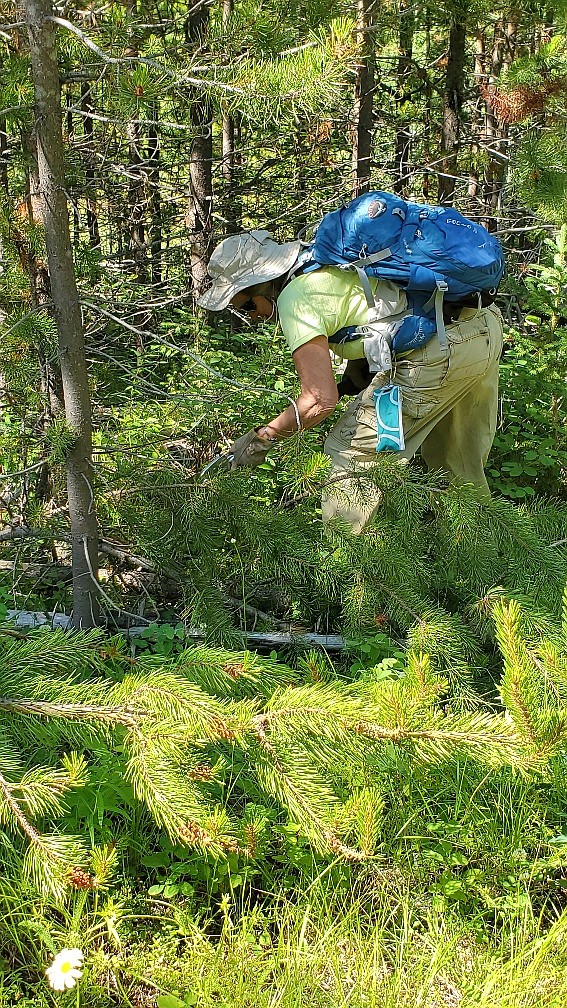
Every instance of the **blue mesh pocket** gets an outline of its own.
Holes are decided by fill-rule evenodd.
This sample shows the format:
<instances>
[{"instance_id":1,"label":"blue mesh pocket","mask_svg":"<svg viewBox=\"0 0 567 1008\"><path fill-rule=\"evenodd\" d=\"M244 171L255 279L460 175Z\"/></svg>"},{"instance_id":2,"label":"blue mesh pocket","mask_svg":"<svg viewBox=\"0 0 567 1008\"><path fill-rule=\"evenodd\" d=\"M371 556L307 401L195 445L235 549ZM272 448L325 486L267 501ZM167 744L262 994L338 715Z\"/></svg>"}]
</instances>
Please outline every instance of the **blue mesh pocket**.
<instances>
[{"instance_id":1,"label":"blue mesh pocket","mask_svg":"<svg viewBox=\"0 0 567 1008\"><path fill-rule=\"evenodd\" d=\"M402 394L399 386L391 384L374 390L373 395L375 404L377 424L377 452L388 450L395 451L402 451L405 445L402 416Z\"/></svg>"}]
</instances>

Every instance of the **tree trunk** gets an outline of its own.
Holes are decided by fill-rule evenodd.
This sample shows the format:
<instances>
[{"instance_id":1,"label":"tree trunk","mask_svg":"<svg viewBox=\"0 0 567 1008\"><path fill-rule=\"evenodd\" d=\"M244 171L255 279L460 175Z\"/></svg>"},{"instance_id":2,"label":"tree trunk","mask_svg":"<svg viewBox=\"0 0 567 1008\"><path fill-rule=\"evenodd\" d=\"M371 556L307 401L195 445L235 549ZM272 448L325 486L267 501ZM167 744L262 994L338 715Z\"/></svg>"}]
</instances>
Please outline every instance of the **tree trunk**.
<instances>
[{"instance_id":1,"label":"tree trunk","mask_svg":"<svg viewBox=\"0 0 567 1008\"><path fill-rule=\"evenodd\" d=\"M86 204L86 220L90 246L95 249L99 249L101 243L97 211L96 188L96 176L94 168L94 134L92 114L93 109L91 85L83 84L81 90L81 107L84 114L83 121L83 131L85 139L86 153L85 151L86 161L85 176L87 193Z\"/></svg>"},{"instance_id":2,"label":"tree trunk","mask_svg":"<svg viewBox=\"0 0 567 1008\"><path fill-rule=\"evenodd\" d=\"M430 196L431 170L430 172L432 136L432 89L428 79L426 89L423 122L422 145L424 169L422 177L422 195L425 202L430 202ZM429 6L425 6L424 53L424 62L426 66L430 63L431 43L431 32L429 20L430 13Z\"/></svg>"},{"instance_id":3,"label":"tree trunk","mask_svg":"<svg viewBox=\"0 0 567 1008\"><path fill-rule=\"evenodd\" d=\"M8 179L8 169L7 154L8 140L6 128L6 118L0 115L0 188L4 196L8 196L9 192ZM2 55L0 52L0 75L3 71L2 64Z\"/></svg>"},{"instance_id":4,"label":"tree trunk","mask_svg":"<svg viewBox=\"0 0 567 1008\"><path fill-rule=\"evenodd\" d=\"M234 192L236 168L237 163L236 146L237 124L234 116L224 111L222 117L222 168L225 229L227 235L235 234L241 229L242 213L241 201ZM228 33L228 23L234 7L234 0L223 0L223 25Z\"/></svg>"},{"instance_id":5,"label":"tree trunk","mask_svg":"<svg viewBox=\"0 0 567 1008\"><path fill-rule=\"evenodd\" d=\"M452 205L454 198L460 140L461 112L464 99L464 77L466 34L464 18L460 18L451 22L445 86L443 97L443 118L441 142L442 168L438 183L438 202L443 205Z\"/></svg>"},{"instance_id":6,"label":"tree trunk","mask_svg":"<svg viewBox=\"0 0 567 1008\"><path fill-rule=\"evenodd\" d=\"M415 15L414 10L403 5L400 8L399 51L397 73L397 101L399 105L410 97L406 95L406 82L410 74L410 62L413 52L413 40L415 21ZM408 165L412 134L402 114L402 120L396 130L394 159L395 169L394 190L401 195L407 194L409 181Z\"/></svg>"},{"instance_id":7,"label":"tree trunk","mask_svg":"<svg viewBox=\"0 0 567 1008\"><path fill-rule=\"evenodd\" d=\"M73 146L75 139L74 135L75 127L73 116L73 110L74 98L72 84L67 84L65 100L66 102L66 139L69 147ZM80 241L80 220L76 196L72 203L72 218L73 224L72 247L78 248Z\"/></svg>"},{"instance_id":8,"label":"tree trunk","mask_svg":"<svg viewBox=\"0 0 567 1008\"><path fill-rule=\"evenodd\" d=\"M56 37L50 0L25 0L34 88L40 194L44 205L43 216L54 313L57 326L67 428L72 438L67 456L67 483L72 542L73 596L73 626L88 627L98 624L98 534L92 482L92 426L81 312L73 266L64 172L60 85L58 69Z\"/></svg>"},{"instance_id":9,"label":"tree trunk","mask_svg":"<svg viewBox=\"0 0 567 1008\"><path fill-rule=\"evenodd\" d=\"M128 186L128 205L129 209L128 224L129 248L133 263L133 271L139 283L147 283L148 279L147 260L147 251L144 220L147 207L147 202L142 164L144 160L140 151L141 140L140 131L137 122L129 121L126 127L128 142L129 159L128 172L129 177Z\"/></svg>"},{"instance_id":10,"label":"tree trunk","mask_svg":"<svg viewBox=\"0 0 567 1008\"><path fill-rule=\"evenodd\" d=\"M472 124L472 133L468 187L467 192L468 197L480 202L481 195L479 169L478 163L482 140L485 132L485 115L481 102ZM484 27L479 27L475 33L474 48L474 76L476 87L479 88L485 81L486 36Z\"/></svg>"},{"instance_id":11,"label":"tree trunk","mask_svg":"<svg viewBox=\"0 0 567 1008\"><path fill-rule=\"evenodd\" d=\"M210 100L205 92L192 89L192 100L190 110L190 119L193 131L189 161L190 202L186 217L190 235L190 262L194 296L197 298L205 289L208 283L207 267L210 256L212 241L212 112ZM209 9L208 4L204 1L191 11L188 23L188 40L197 47L202 46L208 28Z\"/></svg>"},{"instance_id":12,"label":"tree trunk","mask_svg":"<svg viewBox=\"0 0 567 1008\"><path fill-rule=\"evenodd\" d=\"M129 255L137 281L143 285L149 281L146 233L146 219L148 208L148 200L146 186L146 161L143 152L143 139L139 124L134 118L126 122L126 132L128 147L128 199L127 240ZM140 43L139 30L134 20L138 12L138 0L125 0L125 9L128 22L128 42L125 53L126 57L135 60L140 56Z\"/></svg>"},{"instance_id":13,"label":"tree trunk","mask_svg":"<svg viewBox=\"0 0 567 1008\"><path fill-rule=\"evenodd\" d=\"M6 123L5 119L0 119L0 187L4 195L8 196L9 191L8 184L8 171L6 154L8 145L7 142Z\"/></svg>"},{"instance_id":14,"label":"tree trunk","mask_svg":"<svg viewBox=\"0 0 567 1008\"><path fill-rule=\"evenodd\" d=\"M46 310L50 311L51 299L51 287L48 268L27 233L14 225L12 235L18 254L22 268L27 275L30 288L30 298L32 311L38 311L48 305ZM21 133L21 147L25 154L27 163L25 178L26 193L25 204L21 206L22 216L26 217L30 229L44 224L44 215L40 195L40 183L37 164L37 148L36 137L25 127ZM46 415L48 419L55 417L64 411L63 390L60 369L38 345L37 350L41 379L42 390L46 405Z\"/></svg>"},{"instance_id":15,"label":"tree trunk","mask_svg":"<svg viewBox=\"0 0 567 1008\"><path fill-rule=\"evenodd\" d=\"M492 152L504 154L506 150L506 138L508 134L508 125L499 123L491 108L486 107L485 142L490 149L489 162L485 171L483 195L486 215L484 223L488 230L492 231L496 230L506 168L505 163L501 158L493 156ZM501 73L508 68L514 56L519 15L512 13L504 16L495 26L490 68L488 82L493 83L498 80Z\"/></svg>"},{"instance_id":16,"label":"tree trunk","mask_svg":"<svg viewBox=\"0 0 567 1008\"><path fill-rule=\"evenodd\" d=\"M373 106L375 82L372 38L368 30L371 23L374 0L357 0L357 31L359 50L359 61L356 78L355 91L353 159L353 197L369 190L371 172L371 157L373 133Z\"/></svg>"},{"instance_id":17,"label":"tree trunk","mask_svg":"<svg viewBox=\"0 0 567 1008\"><path fill-rule=\"evenodd\" d=\"M148 126L148 172L149 206L151 223L150 228L150 255L151 283L155 286L161 285L162 281L162 210L160 184L160 142L158 126L153 124ZM159 119L159 106L157 102L152 109L151 118L157 123Z\"/></svg>"}]
</instances>

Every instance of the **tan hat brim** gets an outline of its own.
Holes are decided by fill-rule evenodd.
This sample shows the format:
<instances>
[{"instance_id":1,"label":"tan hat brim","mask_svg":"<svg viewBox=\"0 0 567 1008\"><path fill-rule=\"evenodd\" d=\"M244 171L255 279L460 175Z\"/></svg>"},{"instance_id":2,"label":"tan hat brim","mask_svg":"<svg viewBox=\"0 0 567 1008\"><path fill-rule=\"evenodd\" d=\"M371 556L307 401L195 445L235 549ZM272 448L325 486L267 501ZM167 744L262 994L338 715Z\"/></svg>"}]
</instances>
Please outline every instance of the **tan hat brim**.
<instances>
[{"instance_id":1,"label":"tan hat brim","mask_svg":"<svg viewBox=\"0 0 567 1008\"><path fill-rule=\"evenodd\" d=\"M225 308L236 294L250 286L274 279L289 271L296 260L301 248L300 241L294 241L277 246L277 253L263 260L256 270L236 279L231 279L221 276L214 279L210 288L196 300L198 306L210 311L219 311Z\"/></svg>"},{"instance_id":2,"label":"tan hat brim","mask_svg":"<svg viewBox=\"0 0 567 1008\"><path fill-rule=\"evenodd\" d=\"M230 302L235 295L241 288L235 283L224 278L219 277L214 281L212 285L196 302L198 306L210 311L219 311L225 308Z\"/></svg>"}]
</instances>

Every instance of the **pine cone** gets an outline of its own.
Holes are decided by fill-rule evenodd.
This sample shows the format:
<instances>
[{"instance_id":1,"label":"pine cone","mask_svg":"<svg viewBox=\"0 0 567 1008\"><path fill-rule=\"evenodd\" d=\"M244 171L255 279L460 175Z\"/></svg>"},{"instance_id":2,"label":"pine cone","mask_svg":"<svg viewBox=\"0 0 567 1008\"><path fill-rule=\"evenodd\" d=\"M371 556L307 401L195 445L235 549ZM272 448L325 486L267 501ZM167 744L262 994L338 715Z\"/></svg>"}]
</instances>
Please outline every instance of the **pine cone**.
<instances>
[{"instance_id":1,"label":"pine cone","mask_svg":"<svg viewBox=\"0 0 567 1008\"><path fill-rule=\"evenodd\" d=\"M197 843L210 844L212 839L205 829L204 829L195 822L190 822L185 825L179 827L179 833L186 843L191 844Z\"/></svg>"},{"instance_id":2,"label":"pine cone","mask_svg":"<svg viewBox=\"0 0 567 1008\"><path fill-rule=\"evenodd\" d=\"M192 780L203 781L207 781L213 778L214 773L211 767L203 764L198 764L189 771L189 776Z\"/></svg>"},{"instance_id":3,"label":"pine cone","mask_svg":"<svg viewBox=\"0 0 567 1008\"><path fill-rule=\"evenodd\" d=\"M217 718L213 718L212 722L212 726L218 738L226 740L234 740L236 734L223 722Z\"/></svg>"},{"instance_id":4,"label":"pine cone","mask_svg":"<svg viewBox=\"0 0 567 1008\"><path fill-rule=\"evenodd\" d=\"M242 674L246 672L245 666L241 663L228 663L223 666L224 671L231 679L235 680L241 677Z\"/></svg>"},{"instance_id":5,"label":"pine cone","mask_svg":"<svg viewBox=\"0 0 567 1008\"><path fill-rule=\"evenodd\" d=\"M76 866L72 866L67 875L67 880L70 885L77 889L86 890L93 890L96 886L96 881L95 876Z\"/></svg>"}]
</instances>

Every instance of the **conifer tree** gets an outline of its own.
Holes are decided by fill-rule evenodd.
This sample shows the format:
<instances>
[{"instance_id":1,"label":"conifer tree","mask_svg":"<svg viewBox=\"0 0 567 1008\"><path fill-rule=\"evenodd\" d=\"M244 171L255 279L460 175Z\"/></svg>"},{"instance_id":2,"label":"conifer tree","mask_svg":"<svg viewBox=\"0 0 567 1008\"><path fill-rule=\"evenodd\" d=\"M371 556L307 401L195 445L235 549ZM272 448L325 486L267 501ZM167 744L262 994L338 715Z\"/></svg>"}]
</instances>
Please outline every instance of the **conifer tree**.
<instances>
[{"instance_id":1,"label":"conifer tree","mask_svg":"<svg viewBox=\"0 0 567 1008\"><path fill-rule=\"evenodd\" d=\"M534 206L543 217L561 223L567 222L567 161L566 152L567 120L564 113L565 96L567 92L566 36L558 33L552 40L543 44L536 54L516 60L496 84L485 90L485 96L500 121L506 124L525 124L527 128L520 130L521 141L517 146L513 156L513 175L519 195L530 206Z\"/></svg>"},{"instance_id":2,"label":"conifer tree","mask_svg":"<svg viewBox=\"0 0 567 1008\"><path fill-rule=\"evenodd\" d=\"M69 441L66 453L67 492L72 542L73 588L73 622L76 627L90 627L98 623L97 599L98 534L92 477L92 429L90 395L87 375L81 312L75 279L69 228L62 146L61 117L61 97L57 59L57 45L49 0L28 0L26 10L34 85L39 179L51 291L59 343L59 356Z\"/></svg>"},{"instance_id":3,"label":"conifer tree","mask_svg":"<svg viewBox=\"0 0 567 1008\"><path fill-rule=\"evenodd\" d=\"M192 647L170 662L141 658L134 664L115 642L111 656L124 669L118 681L104 675L104 656L110 652L96 632L68 635L50 631L35 632L20 641L4 628L0 634L0 718L3 728L0 750L0 821L27 841L25 867L39 887L61 893L66 883L81 888L96 886L81 841L61 833L42 832L37 822L62 815L64 793L85 783L89 769L81 755L64 755L61 765L38 766L32 756L38 744L55 755L70 747L76 753L85 748L95 755L99 745L109 746L136 795L174 840L219 856L232 850L253 858L262 825L212 799L209 785L242 756L239 773L251 779L268 800L288 814L317 849L357 862L371 856L380 830L380 778L392 762L391 745L414 763L442 764L466 758L490 770L505 766L538 773L553 756L564 751L567 740L566 614L560 627L502 597L492 608L504 665L501 693L506 713L469 702L465 709L445 697L447 685L422 650L408 650L404 678L366 677L352 684L333 676L327 659L311 654L303 664L312 681L303 682L289 667L250 654Z\"/></svg>"}]
</instances>

